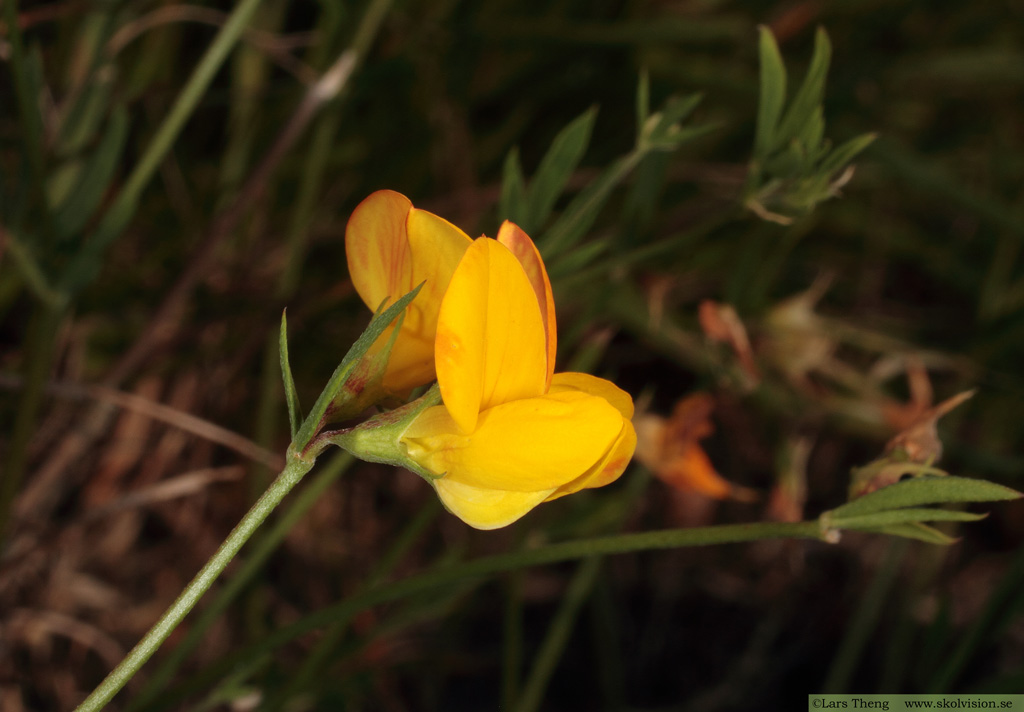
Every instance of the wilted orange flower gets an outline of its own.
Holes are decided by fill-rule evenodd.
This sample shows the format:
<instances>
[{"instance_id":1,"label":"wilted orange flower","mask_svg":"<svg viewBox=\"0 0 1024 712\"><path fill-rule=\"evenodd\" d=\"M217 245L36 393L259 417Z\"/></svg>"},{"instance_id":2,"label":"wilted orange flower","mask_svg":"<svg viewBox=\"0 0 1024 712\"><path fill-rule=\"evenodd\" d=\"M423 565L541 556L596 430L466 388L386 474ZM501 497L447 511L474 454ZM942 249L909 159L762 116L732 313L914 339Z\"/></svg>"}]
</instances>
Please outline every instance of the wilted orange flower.
<instances>
[{"instance_id":1,"label":"wilted orange flower","mask_svg":"<svg viewBox=\"0 0 1024 712\"><path fill-rule=\"evenodd\" d=\"M635 421L638 437L637 458L660 479L677 490L695 492L716 499L738 498L746 500L752 497L752 492L729 482L719 475L699 442L714 432L710 417L714 407L714 399L707 393L695 393L678 402L670 419L651 414L640 416Z\"/></svg>"}]
</instances>

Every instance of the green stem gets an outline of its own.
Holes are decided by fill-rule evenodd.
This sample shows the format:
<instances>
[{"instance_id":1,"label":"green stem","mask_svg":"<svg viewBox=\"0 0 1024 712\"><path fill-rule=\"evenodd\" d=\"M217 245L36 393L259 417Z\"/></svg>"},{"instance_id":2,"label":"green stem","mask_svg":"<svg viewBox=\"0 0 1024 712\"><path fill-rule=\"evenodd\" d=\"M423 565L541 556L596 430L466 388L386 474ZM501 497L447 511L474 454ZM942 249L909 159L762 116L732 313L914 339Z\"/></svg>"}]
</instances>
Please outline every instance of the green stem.
<instances>
[{"instance_id":1,"label":"green stem","mask_svg":"<svg viewBox=\"0 0 1024 712\"><path fill-rule=\"evenodd\" d=\"M888 601L891 589L899 573L901 563L908 550L908 541L899 541L889 548L883 561L870 586L862 598L855 614L847 626L846 634L835 657L821 691L826 694L839 694L847 691L853 673Z\"/></svg>"},{"instance_id":2,"label":"green stem","mask_svg":"<svg viewBox=\"0 0 1024 712\"><path fill-rule=\"evenodd\" d=\"M253 544L244 562L218 592L216 596L190 628L184 639L164 658L151 676L142 692L127 707L130 711L143 708L155 699L171 679L191 652L203 641L206 632L255 576L291 530L321 498L329 486L350 467L355 459L347 453L342 452L335 455L327 465L319 469L315 476L296 496L285 513L277 517L272 527L263 533Z\"/></svg>"},{"instance_id":3,"label":"green stem","mask_svg":"<svg viewBox=\"0 0 1024 712\"><path fill-rule=\"evenodd\" d=\"M210 587L243 545L285 496L313 466L313 461L301 460L289 452L288 463L273 483L228 536L217 551L152 628L122 661L78 708L75 712L94 712L103 708L155 652Z\"/></svg>"},{"instance_id":4,"label":"green stem","mask_svg":"<svg viewBox=\"0 0 1024 712\"><path fill-rule=\"evenodd\" d=\"M470 578L486 577L499 573L538 565L605 555L744 542L767 539L804 538L823 540L824 536L819 521L813 520L798 523L770 522L648 532L584 539L549 545L529 550L481 558L468 562L430 571L386 586L365 591L314 613L273 633L257 643L210 666L163 700L168 705L174 704L181 695L191 694L246 661L260 657L302 635L330 624L336 620L343 620L366 608L420 594L435 588Z\"/></svg>"},{"instance_id":5,"label":"green stem","mask_svg":"<svg viewBox=\"0 0 1024 712\"><path fill-rule=\"evenodd\" d=\"M263 708L265 712L274 712L283 708L295 696L311 689L318 679L324 679L324 670L348 629L349 619L333 621L299 668L291 674L288 683L274 696L268 699ZM400 533L388 551L374 567L366 579L365 587L370 588L380 584L386 579L408 551L419 539L426 526L435 520L440 508L436 499L421 509L413 519Z\"/></svg>"},{"instance_id":6,"label":"green stem","mask_svg":"<svg viewBox=\"0 0 1024 712\"><path fill-rule=\"evenodd\" d=\"M600 569L601 557L594 557L585 560L579 565L536 657L522 694L515 708L516 712L533 712L539 708L549 681L563 653L582 605L588 599Z\"/></svg>"}]
</instances>

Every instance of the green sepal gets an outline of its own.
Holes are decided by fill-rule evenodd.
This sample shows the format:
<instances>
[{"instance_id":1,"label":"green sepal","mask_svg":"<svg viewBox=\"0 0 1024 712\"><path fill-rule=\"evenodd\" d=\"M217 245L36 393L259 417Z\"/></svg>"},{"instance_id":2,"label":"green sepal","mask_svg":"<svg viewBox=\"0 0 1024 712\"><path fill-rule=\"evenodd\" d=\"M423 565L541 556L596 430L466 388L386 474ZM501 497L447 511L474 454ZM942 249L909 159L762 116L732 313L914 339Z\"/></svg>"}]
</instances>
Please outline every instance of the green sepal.
<instances>
[{"instance_id":1,"label":"green sepal","mask_svg":"<svg viewBox=\"0 0 1024 712\"><path fill-rule=\"evenodd\" d=\"M288 351L286 309L283 309L279 335L279 346L280 364L289 418L290 431L293 441L297 433L301 418L301 409L290 365Z\"/></svg>"},{"instance_id":2,"label":"green sepal","mask_svg":"<svg viewBox=\"0 0 1024 712\"><path fill-rule=\"evenodd\" d=\"M399 299L389 307L382 310L383 304L362 334L349 350L333 374L327 385L317 399L310 413L303 422L294 440L297 449L303 452L322 426L329 406L333 403L349 377L367 351L388 326L397 319L402 312L416 296L422 287L422 283L413 290Z\"/></svg>"},{"instance_id":3,"label":"green sepal","mask_svg":"<svg viewBox=\"0 0 1024 712\"><path fill-rule=\"evenodd\" d=\"M424 468L408 456L407 448L400 440L407 429L423 411L442 402L439 386L435 383L423 396L401 407L380 414L354 427L343 430L323 432L315 441L312 448L318 452L329 444L341 447L354 456L365 461L380 463L407 469L419 475L429 482L443 477L445 473L437 474Z\"/></svg>"},{"instance_id":4,"label":"green sepal","mask_svg":"<svg viewBox=\"0 0 1024 712\"><path fill-rule=\"evenodd\" d=\"M396 342L406 315L403 311L394 322L394 326L385 345L372 354L368 352L358 359L343 382L334 399L329 405L322 420L324 424L346 420L357 416L368 408L383 402L391 396L383 387L383 380L393 347Z\"/></svg>"}]
</instances>

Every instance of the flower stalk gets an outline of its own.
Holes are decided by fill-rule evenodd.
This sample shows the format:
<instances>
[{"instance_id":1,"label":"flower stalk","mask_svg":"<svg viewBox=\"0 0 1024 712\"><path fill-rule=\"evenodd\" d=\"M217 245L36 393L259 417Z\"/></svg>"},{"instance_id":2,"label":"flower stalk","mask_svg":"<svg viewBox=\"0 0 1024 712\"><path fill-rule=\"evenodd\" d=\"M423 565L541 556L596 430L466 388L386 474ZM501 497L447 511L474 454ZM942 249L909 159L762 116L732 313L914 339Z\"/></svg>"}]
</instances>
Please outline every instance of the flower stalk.
<instances>
[{"instance_id":1,"label":"flower stalk","mask_svg":"<svg viewBox=\"0 0 1024 712\"><path fill-rule=\"evenodd\" d=\"M226 538L217 551L150 630L98 687L76 708L76 712L93 712L102 709L156 651L212 585L245 543L282 500L312 467L314 463L289 451L287 464L267 490Z\"/></svg>"}]
</instances>

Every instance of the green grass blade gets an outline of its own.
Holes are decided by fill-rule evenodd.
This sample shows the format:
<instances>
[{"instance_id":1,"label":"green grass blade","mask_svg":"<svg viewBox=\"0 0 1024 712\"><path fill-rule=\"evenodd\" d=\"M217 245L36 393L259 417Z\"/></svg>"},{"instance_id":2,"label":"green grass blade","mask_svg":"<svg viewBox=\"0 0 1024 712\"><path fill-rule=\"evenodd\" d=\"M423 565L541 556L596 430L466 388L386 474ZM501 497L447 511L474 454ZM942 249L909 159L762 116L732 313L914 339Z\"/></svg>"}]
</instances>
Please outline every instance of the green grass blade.
<instances>
[{"instance_id":1,"label":"green grass blade","mask_svg":"<svg viewBox=\"0 0 1024 712\"><path fill-rule=\"evenodd\" d=\"M508 153L504 162L502 186L499 207L499 219L503 220L507 219L513 221L525 230L530 231L524 226L529 224L529 209L527 204L525 182L519 160L518 149L514 147Z\"/></svg>"},{"instance_id":2,"label":"green grass blade","mask_svg":"<svg viewBox=\"0 0 1024 712\"><path fill-rule=\"evenodd\" d=\"M636 107L635 105L636 119L637 143L639 145L646 131L646 127L650 113L650 84L648 71L645 69L640 72L636 95Z\"/></svg>"},{"instance_id":3,"label":"green grass blade","mask_svg":"<svg viewBox=\"0 0 1024 712\"><path fill-rule=\"evenodd\" d=\"M535 712L540 706L549 681L568 642L581 607L588 599L600 569L601 557L594 557L584 561L578 566L545 637L540 649L534 659L534 663L516 707L515 712Z\"/></svg>"},{"instance_id":4,"label":"green grass blade","mask_svg":"<svg viewBox=\"0 0 1024 712\"><path fill-rule=\"evenodd\" d=\"M140 197L225 60L238 41L261 0L241 0L235 7L196 67L120 192L95 231L65 270L60 283L65 290L73 293L88 285L99 271L107 248L118 238L135 213Z\"/></svg>"},{"instance_id":5,"label":"green grass blade","mask_svg":"<svg viewBox=\"0 0 1024 712\"><path fill-rule=\"evenodd\" d=\"M110 184L123 152L128 135L129 123L124 107L118 106L112 111L108 127L94 153L86 165L74 189L56 210L54 218L55 227L60 238L72 237L84 227L99 205Z\"/></svg>"},{"instance_id":6,"label":"green grass blade","mask_svg":"<svg viewBox=\"0 0 1024 712\"><path fill-rule=\"evenodd\" d=\"M782 111L785 100L787 80L786 71L776 41L768 28L762 25L759 29L760 91L754 149L755 160L761 162L777 147L776 130Z\"/></svg>"}]
</instances>

